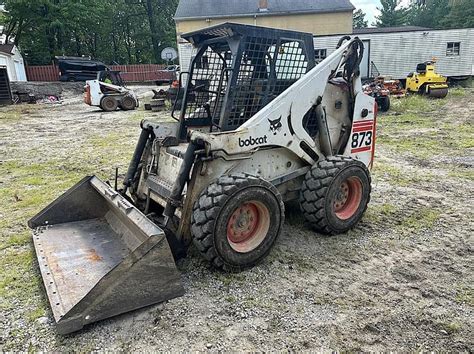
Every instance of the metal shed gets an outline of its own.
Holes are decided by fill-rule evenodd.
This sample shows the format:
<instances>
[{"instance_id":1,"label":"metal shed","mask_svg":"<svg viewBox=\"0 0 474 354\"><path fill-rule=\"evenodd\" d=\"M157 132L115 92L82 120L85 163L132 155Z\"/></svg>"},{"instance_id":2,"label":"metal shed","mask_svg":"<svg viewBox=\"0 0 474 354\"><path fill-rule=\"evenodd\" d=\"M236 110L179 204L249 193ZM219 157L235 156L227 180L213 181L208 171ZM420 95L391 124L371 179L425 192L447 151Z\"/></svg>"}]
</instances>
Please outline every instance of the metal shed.
<instances>
[{"instance_id":1,"label":"metal shed","mask_svg":"<svg viewBox=\"0 0 474 354\"><path fill-rule=\"evenodd\" d=\"M395 28L371 28L356 30L351 35L356 35L363 40L366 49L361 66L362 74L364 78L376 76L377 72L383 75L387 75L397 79L404 79L411 72L415 70L416 64L437 58L437 71L443 75L453 78L459 78L474 76L474 28L441 30L417 27L397 27ZM315 51L317 59L321 59L330 54L334 51L339 40L342 35L320 36L314 36Z\"/></svg>"}]
</instances>

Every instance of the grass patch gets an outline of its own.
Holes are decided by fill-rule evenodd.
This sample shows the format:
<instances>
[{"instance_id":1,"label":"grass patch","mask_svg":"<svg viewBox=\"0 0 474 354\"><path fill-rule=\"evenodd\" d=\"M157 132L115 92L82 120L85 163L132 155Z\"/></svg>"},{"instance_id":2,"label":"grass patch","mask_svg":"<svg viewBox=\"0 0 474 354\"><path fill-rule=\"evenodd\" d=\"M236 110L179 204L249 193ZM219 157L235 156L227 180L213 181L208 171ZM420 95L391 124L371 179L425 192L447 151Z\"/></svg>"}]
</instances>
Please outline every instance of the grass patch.
<instances>
[{"instance_id":1,"label":"grass patch","mask_svg":"<svg viewBox=\"0 0 474 354\"><path fill-rule=\"evenodd\" d=\"M12 249L5 251L0 259L0 267L2 270L2 277L0 280L0 309L7 310L19 305L13 303L13 300L20 301L23 303L30 303L39 286L39 280L31 270L32 268L34 256L32 249Z\"/></svg>"},{"instance_id":2,"label":"grass patch","mask_svg":"<svg viewBox=\"0 0 474 354\"><path fill-rule=\"evenodd\" d=\"M416 232L422 229L428 229L432 228L439 219L440 215L439 211L432 208L426 207L422 207L417 209L414 213L403 219L399 226L400 229L404 231Z\"/></svg>"},{"instance_id":3,"label":"grass patch","mask_svg":"<svg viewBox=\"0 0 474 354\"><path fill-rule=\"evenodd\" d=\"M27 313L27 317L28 321L33 322L39 318L44 316L45 314L45 309L42 307L38 307L33 310Z\"/></svg>"},{"instance_id":4,"label":"grass patch","mask_svg":"<svg viewBox=\"0 0 474 354\"><path fill-rule=\"evenodd\" d=\"M456 302L463 304L466 304L472 307L474 307L474 288L471 286L464 286L458 288L456 293L456 297L455 298Z\"/></svg>"},{"instance_id":5,"label":"grass patch","mask_svg":"<svg viewBox=\"0 0 474 354\"><path fill-rule=\"evenodd\" d=\"M382 162L375 162L373 170L373 175L377 177L387 181L391 184L399 186L409 186L417 184L421 182L429 182L433 180L434 176L429 173L426 174L414 173L408 170L401 169L401 168L393 165Z\"/></svg>"},{"instance_id":6,"label":"grass patch","mask_svg":"<svg viewBox=\"0 0 474 354\"><path fill-rule=\"evenodd\" d=\"M466 91L464 88L458 87L454 87L456 88L450 88L449 90L448 97L463 97L466 95Z\"/></svg>"},{"instance_id":7,"label":"grass patch","mask_svg":"<svg viewBox=\"0 0 474 354\"><path fill-rule=\"evenodd\" d=\"M449 177L451 177L459 179L464 179L472 181L474 181L474 169L470 168L462 168L464 169L458 168L454 168L456 169L451 169L448 174Z\"/></svg>"},{"instance_id":8,"label":"grass patch","mask_svg":"<svg viewBox=\"0 0 474 354\"><path fill-rule=\"evenodd\" d=\"M447 102L445 99L432 99L419 95L414 94L398 100L392 100L391 108L392 112L403 113L408 113L412 112L419 113L424 113L433 111L438 109Z\"/></svg>"},{"instance_id":9,"label":"grass patch","mask_svg":"<svg viewBox=\"0 0 474 354\"><path fill-rule=\"evenodd\" d=\"M9 124L14 123L22 118L22 115L28 114L41 108L35 105L22 105L12 105L4 107L0 110L0 123L4 123Z\"/></svg>"},{"instance_id":10,"label":"grass patch","mask_svg":"<svg viewBox=\"0 0 474 354\"><path fill-rule=\"evenodd\" d=\"M397 100L394 104L393 112L399 113L386 115L381 117L377 142L388 147L396 153L408 154L421 159L427 159L434 155L446 155L450 156L458 154L460 150L474 148L474 126L470 120L460 120L455 117L452 112L441 109L447 100L435 100L415 95L402 100Z\"/></svg>"},{"instance_id":11,"label":"grass patch","mask_svg":"<svg viewBox=\"0 0 474 354\"><path fill-rule=\"evenodd\" d=\"M129 115L129 120L134 121L141 121L146 118L146 111L139 110L139 111L134 112L133 114Z\"/></svg>"},{"instance_id":12,"label":"grass patch","mask_svg":"<svg viewBox=\"0 0 474 354\"><path fill-rule=\"evenodd\" d=\"M445 331L449 334L453 334L458 332L460 331L462 327L460 323L456 321L453 321L449 322L438 322L437 324L440 329Z\"/></svg>"},{"instance_id":13,"label":"grass patch","mask_svg":"<svg viewBox=\"0 0 474 354\"><path fill-rule=\"evenodd\" d=\"M419 131L427 124L425 118L421 118L417 121L409 122L407 126L401 123L391 127L386 125L377 139L379 143L392 149L400 153L406 153L416 157L425 159L435 155L445 155L449 156L458 155L461 150L474 148L474 126L468 122L461 124L455 124L451 122L441 122L437 123L436 128L429 128L424 131Z\"/></svg>"}]
</instances>

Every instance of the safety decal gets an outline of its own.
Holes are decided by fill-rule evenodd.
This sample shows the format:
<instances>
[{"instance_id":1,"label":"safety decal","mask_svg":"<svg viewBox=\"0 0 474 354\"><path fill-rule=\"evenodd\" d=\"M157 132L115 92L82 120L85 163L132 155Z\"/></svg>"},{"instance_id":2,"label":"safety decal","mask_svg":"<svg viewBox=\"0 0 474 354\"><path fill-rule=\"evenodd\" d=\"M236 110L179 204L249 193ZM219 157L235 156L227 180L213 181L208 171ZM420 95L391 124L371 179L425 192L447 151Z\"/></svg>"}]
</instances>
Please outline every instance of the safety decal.
<instances>
[{"instance_id":1,"label":"safety decal","mask_svg":"<svg viewBox=\"0 0 474 354\"><path fill-rule=\"evenodd\" d=\"M371 151L373 143L374 136L374 120L360 120L362 121L357 121L353 123L352 135L351 142L351 149L352 147L351 153L353 154L367 151Z\"/></svg>"}]
</instances>

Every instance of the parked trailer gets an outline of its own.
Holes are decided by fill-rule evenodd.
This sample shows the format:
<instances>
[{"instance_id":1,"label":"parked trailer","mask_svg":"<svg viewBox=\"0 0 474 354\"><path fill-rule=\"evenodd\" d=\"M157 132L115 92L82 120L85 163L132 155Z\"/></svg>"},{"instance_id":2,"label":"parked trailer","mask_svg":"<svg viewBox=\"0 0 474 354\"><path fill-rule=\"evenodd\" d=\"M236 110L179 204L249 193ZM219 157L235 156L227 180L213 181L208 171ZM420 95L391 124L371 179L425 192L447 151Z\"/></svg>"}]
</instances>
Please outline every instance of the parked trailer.
<instances>
[{"instance_id":1,"label":"parked trailer","mask_svg":"<svg viewBox=\"0 0 474 354\"><path fill-rule=\"evenodd\" d=\"M361 67L362 77L367 78L377 76L377 71L383 75L390 76L395 79L406 79L407 75L414 70L418 64L436 58L437 71L442 75L451 78L459 78L474 76L474 28L441 30L437 30L415 27L399 27L397 28L371 28L355 30L353 35L357 35L364 42L365 52ZM341 35L333 35L329 36L315 36L314 40L316 59L321 60L328 56L335 50Z\"/></svg>"}]
</instances>

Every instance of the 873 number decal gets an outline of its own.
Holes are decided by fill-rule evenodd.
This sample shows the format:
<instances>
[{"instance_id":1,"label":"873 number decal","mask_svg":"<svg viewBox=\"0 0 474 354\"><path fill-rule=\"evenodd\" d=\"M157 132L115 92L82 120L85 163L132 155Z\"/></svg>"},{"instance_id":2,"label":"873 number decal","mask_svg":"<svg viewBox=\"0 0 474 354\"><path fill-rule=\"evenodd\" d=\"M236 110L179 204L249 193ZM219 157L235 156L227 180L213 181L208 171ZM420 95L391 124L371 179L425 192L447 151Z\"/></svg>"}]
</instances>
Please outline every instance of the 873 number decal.
<instances>
[{"instance_id":1,"label":"873 number decal","mask_svg":"<svg viewBox=\"0 0 474 354\"><path fill-rule=\"evenodd\" d=\"M367 131L363 132L353 133L352 138L352 143L351 145L352 149L356 149L364 147L369 147L372 145L373 135L372 131Z\"/></svg>"}]
</instances>

